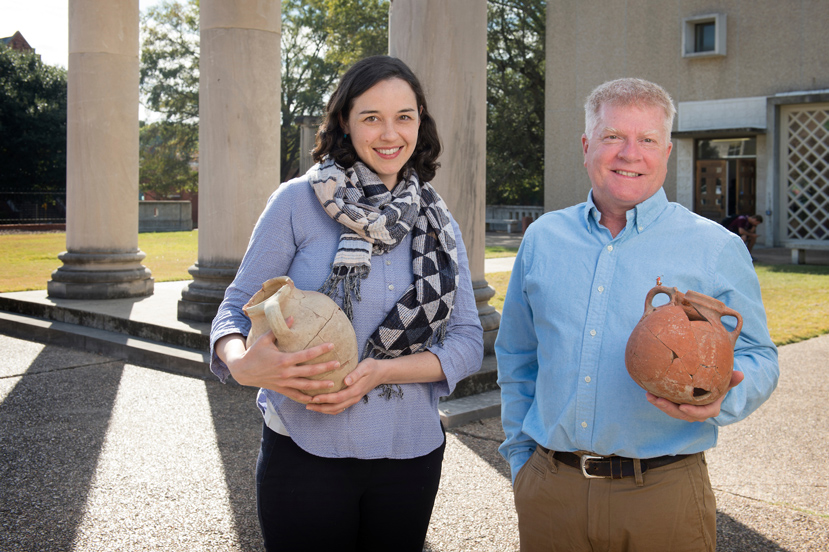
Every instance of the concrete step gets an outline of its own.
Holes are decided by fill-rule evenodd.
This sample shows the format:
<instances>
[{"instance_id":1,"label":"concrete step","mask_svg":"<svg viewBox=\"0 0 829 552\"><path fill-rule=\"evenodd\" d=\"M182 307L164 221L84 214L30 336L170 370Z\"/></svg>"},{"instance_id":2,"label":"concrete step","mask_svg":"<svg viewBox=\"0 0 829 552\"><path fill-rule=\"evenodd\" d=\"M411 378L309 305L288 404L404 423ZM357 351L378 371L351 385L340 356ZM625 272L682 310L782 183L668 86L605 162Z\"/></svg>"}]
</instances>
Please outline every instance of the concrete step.
<instances>
[{"instance_id":1,"label":"concrete step","mask_svg":"<svg viewBox=\"0 0 829 552\"><path fill-rule=\"evenodd\" d=\"M30 316L0 311L0 333L10 336L37 342L79 349L100 354L134 364L203 379L211 376L209 369L209 356L207 351L171 345L122 333L71 323L61 322Z\"/></svg>"},{"instance_id":2,"label":"concrete step","mask_svg":"<svg viewBox=\"0 0 829 552\"><path fill-rule=\"evenodd\" d=\"M209 368L209 324L184 322L176 320L176 305L183 283L158 283L153 297L102 301L57 300L46 297L45 291L6 293L0 295L0 333L33 341L85 350L139 365L198 378L212 378ZM497 364L494 355L486 355L481 370L459 382L451 395L440 401L441 418L446 427L498 415L500 406L500 395L497 384Z\"/></svg>"},{"instance_id":3,"label":"concrete step","mask_svg":"<svg viewBox=\"0 0 829 552\"><path fill-rule=\"evenodd\" d=\"M500 416L501 411L500 390L492 390L452 400L439 402L439 411L442 424L447 429L465 424L470 422L487 418Z\"/></svg>"}]
</instances>

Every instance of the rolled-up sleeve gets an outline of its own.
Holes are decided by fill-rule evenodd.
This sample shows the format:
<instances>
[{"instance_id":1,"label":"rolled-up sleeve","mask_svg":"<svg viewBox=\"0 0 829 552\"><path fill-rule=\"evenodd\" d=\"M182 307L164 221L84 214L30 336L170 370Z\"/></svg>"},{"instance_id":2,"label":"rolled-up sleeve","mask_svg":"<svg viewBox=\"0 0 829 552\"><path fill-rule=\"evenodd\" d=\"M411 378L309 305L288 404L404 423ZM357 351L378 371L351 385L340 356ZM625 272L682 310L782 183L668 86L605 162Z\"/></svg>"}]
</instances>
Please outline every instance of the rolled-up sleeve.
<instances>
[{"instance_id":1,"label":"rolled-up sleeve","mask_svg":"<svg viewBox=\"0 0 829 552\"><path fill-rule=\"evenodd\" d=\"M467 255L460 229L453 218L452 225L456 236L459 277L459 282L455 297L455 304L448 325L445 340L441 343L435 343L427 349L437 356L446 377L445 381L434 384L438 396L446 396L452 393L459 381L480 370L483 358L483 330L478 316Z\"/></svg>"},{"instance_id":2,"label":"rolled-up sleeve","mask_svg":"<svg viewBox=\"0 0 829 552\"><path fill-rule=\"evenodd\" d=\"M237 333L246 337L250 330L250 321L244 313L242 308L247 302L261 287L262 283L271 278L286 274L296 250L292 226L291 198L285 196L290 195L290 187L282 186L271 195L263 212L255 225L246 251L235 279L226 290L224 298L212 323L210 338L210 369L224 383L230 374L226 364L216 355L215 344L221 337ZM269 262L261 262L265 258Z\"/></svg>"}]
</instances>

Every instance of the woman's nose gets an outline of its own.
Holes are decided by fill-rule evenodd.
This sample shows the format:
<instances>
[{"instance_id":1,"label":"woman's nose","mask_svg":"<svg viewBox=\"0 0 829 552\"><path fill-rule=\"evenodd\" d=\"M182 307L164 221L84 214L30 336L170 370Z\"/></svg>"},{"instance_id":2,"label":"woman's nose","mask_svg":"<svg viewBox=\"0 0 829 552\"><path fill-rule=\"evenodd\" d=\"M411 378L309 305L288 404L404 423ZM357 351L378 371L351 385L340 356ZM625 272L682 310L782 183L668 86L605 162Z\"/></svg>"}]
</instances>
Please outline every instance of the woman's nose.
<instances>
[{"instance_id":1,"label":"woman's nose","mask_svg":"<svg viewBox=\"0 0 829 552\"><path fill-rule=\"evenodd\" d=\"M393 121L389 121L384 124L383 131L381 137L384 139L389 139L394 138L398 135L395 125Z\"/></svg>"}]
</instances>

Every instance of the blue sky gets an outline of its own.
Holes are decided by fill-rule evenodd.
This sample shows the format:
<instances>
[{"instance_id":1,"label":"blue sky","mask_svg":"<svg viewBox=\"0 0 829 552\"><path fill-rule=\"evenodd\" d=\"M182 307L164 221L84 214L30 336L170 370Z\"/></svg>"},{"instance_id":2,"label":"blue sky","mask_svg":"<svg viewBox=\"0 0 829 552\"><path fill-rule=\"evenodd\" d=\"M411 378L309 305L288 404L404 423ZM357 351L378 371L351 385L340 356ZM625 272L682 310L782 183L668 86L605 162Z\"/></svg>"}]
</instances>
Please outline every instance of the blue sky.
<instances>
[{"instance_id":1,"label":"blue sky","mask_svg":"<svg viewBox=\"0 0 829 552\"><path fill-rule=\"evenodd\" d=\"M0 0L0 37L12 36L18 30L46 63L66 67L68 62L68 0ZM161 0L139 0L139 7L142 12L148 7L161 2Z\"/></svg>"}]
</instances>

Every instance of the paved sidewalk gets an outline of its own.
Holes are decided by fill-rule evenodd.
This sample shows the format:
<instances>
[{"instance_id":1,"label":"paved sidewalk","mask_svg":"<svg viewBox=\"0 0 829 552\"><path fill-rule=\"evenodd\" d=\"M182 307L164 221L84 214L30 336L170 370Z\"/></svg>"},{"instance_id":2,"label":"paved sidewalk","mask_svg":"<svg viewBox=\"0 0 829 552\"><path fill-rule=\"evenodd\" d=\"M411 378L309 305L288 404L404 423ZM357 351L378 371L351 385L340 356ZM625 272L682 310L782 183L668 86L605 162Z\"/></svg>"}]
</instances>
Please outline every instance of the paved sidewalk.
<instances>
[{"instance_id":1,"label":"paved sidewalk","mask_svg":"<svg viewBox=\"0 0 829 552\"><path fill-rule=\"evenodd\" d=\"M254 390L140 367L104 356L0 336L5 361L0 369L0 551L238 551L261 550L254 503L253 470L260 428L259 414L253 404ZM718 502L719 551L829 551L829 491L825 478L829 448L829 418L825 404L829 383L825 376L829 357L829 335L780 349L782 380L771 400L745 422L722 429L720 445L707 455ZM442 480L427 542L429 551L517 551L517 531L507 466L496 450L503 436L497 417L450 429Z\"/></svg>"}]
</instances>

